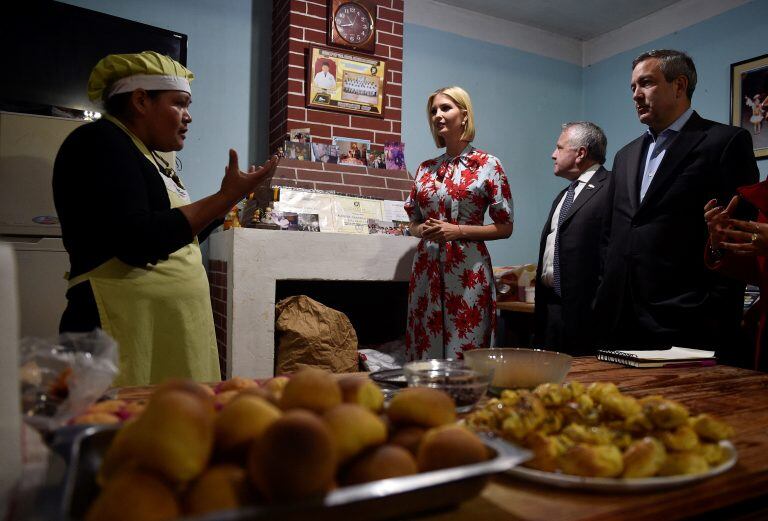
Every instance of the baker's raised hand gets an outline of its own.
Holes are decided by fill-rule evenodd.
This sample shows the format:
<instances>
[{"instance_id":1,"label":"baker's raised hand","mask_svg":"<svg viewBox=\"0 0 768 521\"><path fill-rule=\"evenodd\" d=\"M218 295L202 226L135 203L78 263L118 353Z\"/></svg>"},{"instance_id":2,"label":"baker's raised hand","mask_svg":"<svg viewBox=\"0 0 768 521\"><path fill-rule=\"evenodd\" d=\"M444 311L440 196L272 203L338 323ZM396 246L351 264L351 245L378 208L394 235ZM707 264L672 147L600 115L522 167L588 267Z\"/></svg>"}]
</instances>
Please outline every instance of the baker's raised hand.
<instances>
[{"instance_id":1,"label":"baker's raised hand","mask_svg":"<svg viewBox=\"0 0 768 521\"><path fill-rule=\"evenodd\" d=\"M221 191L227 198L232 200L233 204L255 189L258 184L268 179L273 175L274 169L277 163L277 157L274 156L257 168L255 165L251 165L245 173L239 169L238 157L237 152L233 149L229 149L229 163L225 170L225 175L221 184Z\"/></svg>"}]
</instances>

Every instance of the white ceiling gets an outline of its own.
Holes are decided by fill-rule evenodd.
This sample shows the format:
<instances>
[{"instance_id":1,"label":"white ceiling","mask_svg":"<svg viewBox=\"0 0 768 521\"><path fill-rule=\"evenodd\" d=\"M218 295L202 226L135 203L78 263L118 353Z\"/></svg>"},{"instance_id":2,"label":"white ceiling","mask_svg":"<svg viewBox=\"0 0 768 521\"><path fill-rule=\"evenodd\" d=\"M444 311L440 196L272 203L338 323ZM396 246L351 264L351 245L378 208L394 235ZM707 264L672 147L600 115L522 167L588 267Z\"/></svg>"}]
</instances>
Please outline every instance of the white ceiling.
<instances>
[{"instance_id":1,"label":"white ceiling","mask_svg":"<svg viewBox=\"0 0 768 521\"><path fill-rule=\"evenodd\" d=\"M542 29L550 32L584 41L589 40L624 26L671 5L683 0L435 0L435 2L453 6L490 16L515 22Z\"/></svg>"}]
</instances>

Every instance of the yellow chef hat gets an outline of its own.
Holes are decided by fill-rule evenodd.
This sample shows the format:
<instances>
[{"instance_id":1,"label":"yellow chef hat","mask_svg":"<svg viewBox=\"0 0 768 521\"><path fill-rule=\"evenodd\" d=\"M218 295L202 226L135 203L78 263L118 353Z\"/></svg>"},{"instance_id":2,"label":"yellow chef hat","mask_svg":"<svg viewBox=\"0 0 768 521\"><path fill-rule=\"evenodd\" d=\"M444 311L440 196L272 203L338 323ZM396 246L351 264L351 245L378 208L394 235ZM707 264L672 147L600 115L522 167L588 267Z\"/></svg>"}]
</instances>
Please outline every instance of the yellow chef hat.
<instances>
[{"instance_id":1,"label":"yellow chef hat","mask_svg":"<svg viewBox=\"0 0 768 521\"><path fill-rule=\"evenodd\" d=\"M195 77L192 72L171 58L153 51L146 51L135 54L115 54L109 55L99 61L92 71L88 83L88 96L93 101L104 101L117 94L129 92L139 88L147 90L178 90L191 93L190 82Z\"/></svg>"}]
</instances>

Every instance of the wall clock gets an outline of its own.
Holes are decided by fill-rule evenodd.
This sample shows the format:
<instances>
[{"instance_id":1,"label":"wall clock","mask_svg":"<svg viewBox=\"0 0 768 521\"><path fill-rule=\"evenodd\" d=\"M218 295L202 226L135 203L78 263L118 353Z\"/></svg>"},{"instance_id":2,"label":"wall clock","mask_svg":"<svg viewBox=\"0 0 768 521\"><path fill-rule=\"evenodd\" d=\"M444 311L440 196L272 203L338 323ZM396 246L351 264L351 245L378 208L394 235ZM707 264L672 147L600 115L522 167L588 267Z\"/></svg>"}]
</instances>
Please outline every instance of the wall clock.
<instances>
[{"instance_id":1,"label":"wall clock","mask_svg":"<svg viewBox=\"0 0 768 521\"><path fill-rule=\"evenodd\" d=\"M376 30L376 3L364 0L331 0L329 10L329 17L328 38L331 45L369 52L374 52L376 40L375 34Z\"/></svg>"}]
</instances>

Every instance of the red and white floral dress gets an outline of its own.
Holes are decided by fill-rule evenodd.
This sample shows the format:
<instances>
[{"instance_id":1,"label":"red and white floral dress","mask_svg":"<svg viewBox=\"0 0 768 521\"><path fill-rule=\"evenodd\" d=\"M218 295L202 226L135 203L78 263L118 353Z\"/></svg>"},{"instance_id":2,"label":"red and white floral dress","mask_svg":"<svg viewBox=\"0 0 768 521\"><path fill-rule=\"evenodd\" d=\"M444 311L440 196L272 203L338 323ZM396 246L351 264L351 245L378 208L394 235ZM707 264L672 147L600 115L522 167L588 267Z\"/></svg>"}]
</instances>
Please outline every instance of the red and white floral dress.
<instances>
[{"instance_id":1,"label":"red and white floral dress","mask_svg":"<svg viewBox=\"0 0 768 521\"><path fill-rule=\"evenodd\" d=\"M496 298L490 257L484 242L469 240L450 241L443 245L422 238L415 256L410 279L406 346L409 359L428 358L463 358L463 351L490 346L495 323ZM513 223L513 202L507 178L499 160L495 157L468 145L458 157L451 158L446 154L423 163L419 166L411 193L404 205L412 223L434 218L460 225L483 225L486 209L495 224Z\"/></svg>"}]
</instances>

